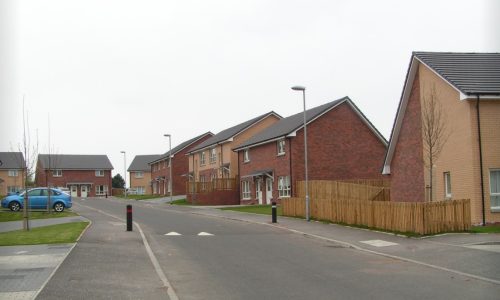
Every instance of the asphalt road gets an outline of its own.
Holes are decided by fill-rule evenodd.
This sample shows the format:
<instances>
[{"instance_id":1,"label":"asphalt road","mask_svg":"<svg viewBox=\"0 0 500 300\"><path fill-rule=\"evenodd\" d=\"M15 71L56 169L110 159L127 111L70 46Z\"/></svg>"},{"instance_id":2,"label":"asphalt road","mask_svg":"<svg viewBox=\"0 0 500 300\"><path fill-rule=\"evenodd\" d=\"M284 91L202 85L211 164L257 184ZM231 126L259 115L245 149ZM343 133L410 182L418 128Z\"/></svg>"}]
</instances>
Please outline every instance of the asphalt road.
<instances>
[{"instance_id":1,"label":"asphalt road","mask_svg":"<svg viewBox=\"0 0 500 300\"><path fill-rule=\"evenodd\" d=\"M134 221L139 223L163 271L180 299L422 299L426 298L443 299L498 299L500 289L498 285L407 262L371 254L334 243L306 237L277 228L192 214L179 207L165 205L159 206L134 202ZM89 296L90 282L81 281L76 285L70 285L69 278L78 274L78 262L72 262L71 254L59 269L41 294L49 298L47 292L62 289L59 294L74 299L83 299ZM129 278L132 283L136 276L148 276L151 286L134 285L134 289L145 289L158 291L159 280L151 264L141 252L135 240L128 262L121 266L124 278ZM87 218L101 220L108 218L108 222L117 222L112 217L87 209L91 207L125 219L125 203L111 199L76 200L75 209ZM131 289L130 294L120 294L118 282L102 288L102 298L140 298ZM121 249L116 251L116 255L127 255L127 251ZM84 251L77 246L73 251ZM92 272L92 268L87 268L84 272ZM175 232L181 235L164 235ZM141 263L133 262L135 256Z\"/></svg>"}]
</instances>

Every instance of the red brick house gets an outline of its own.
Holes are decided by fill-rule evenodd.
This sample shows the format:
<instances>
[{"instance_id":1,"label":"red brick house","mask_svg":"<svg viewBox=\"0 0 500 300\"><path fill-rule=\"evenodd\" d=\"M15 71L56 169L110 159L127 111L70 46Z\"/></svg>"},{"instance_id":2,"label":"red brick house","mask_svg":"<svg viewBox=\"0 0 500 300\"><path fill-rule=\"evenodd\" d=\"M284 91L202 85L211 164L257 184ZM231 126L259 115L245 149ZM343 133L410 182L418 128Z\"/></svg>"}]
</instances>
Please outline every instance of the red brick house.
<instances>
[{"instance_id":1,"label":"red brick house","mask_svg":"<svg viewBox=\"0 0 500 300\"><path fill-rule=\"evenodd\" d=\"M182 143L172 149L171 153L173 185L172 195L185 195L186 191L186 183L189 179L189 162L187 154L190 150L206 140L212 137L214 133L208 132L203 134ZM167 152L148 163L151 170L151 186L153 194L164 195L170 195L170 167L169 160L170 152Z\"/></svg>"},{"instance_id":2,"label":"red brick house","mask_svg":"<svg viewBox=\"0 0 500 300\"><path fill-rule=\"evenodd\" d=\"M150 195L152 194L151 173L151 167L148 163L159 158L161 155L157 154L155 155L136 155L127 170L129 173L129 179L130 177L129 185L131 189L134 189L137 194L141 195L145 194Z\"/></svg>"},{"instance_id":3,"label":"red brick house","mask_svg":"<svg viewBox=\"0 0 500 300\"><path fill-rule=\"evenodd\" d=\"M347 96L338 100L313 108L306 111L307 136L308 140L308 180L381 179L380 169L386 151L387 141L361 112ZM238 153L238 158L241 188L241 204L248 204L252 203L269 204L272 198L278 202L283 198L292 197L294 182L304 180L304 155L303 112L281 120L233 149Z\"/></svg>"},{"instance_id":4,"label":"red brick house","mask_svg":"<svg viewBox=\"0 0 500 300\"><path fill-rule=\"evenodd\" d=\"M77 197L90 197L111 195L112 179L111 171L113 167L109 159L106 155L73 155L55 154L53 155L43 154L38 155L35 181L37 186L44 186L65 187L69 188L72 196Z\"/></svg>"}]
</instances>

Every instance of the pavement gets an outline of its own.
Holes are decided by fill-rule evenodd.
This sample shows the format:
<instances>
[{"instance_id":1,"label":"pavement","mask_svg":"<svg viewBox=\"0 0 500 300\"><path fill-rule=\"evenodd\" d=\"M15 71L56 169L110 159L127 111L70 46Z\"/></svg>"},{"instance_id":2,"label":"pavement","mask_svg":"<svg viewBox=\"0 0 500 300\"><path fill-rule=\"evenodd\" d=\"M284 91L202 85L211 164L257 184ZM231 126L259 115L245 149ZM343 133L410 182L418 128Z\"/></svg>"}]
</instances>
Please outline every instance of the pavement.
<instances>
[{"instance_id":1,"label":"pavement","mask_svg":"<svg viewBox=\"0 0 500 300\"><path fill-rule=\"evenodd\" d=\"M139 232L126 232L124 220L114 219L92 210L79 206L79 211L90 218L93 222L77 244L0 247L0 299L64 299L68 295L57 291L78 288L79 281L94 282L96 289L87 291L86 298L101 298L152 299L165 299L165 284L161 283L147 253L144 249L143 241ZM183 213L188 213L276 227L311 238L335 242L351 248L432 268L500 285L500 234L446 234L423 238L409 238L392 234L350 227L278 216L278 223L271 223L271 216L220 210L216 207L164 206L171 199L167 197L145 201L133 201L138 205ZM66 218L32 221L32 227L68 222L81 221L84 217L71 217ZM119 286L123 289L119 295L106 295L108 286ZM17 230L19 223L0 224L0 231ZM64 280L49 280L52 276L70 279L70 286L62 287L57 285ZM70 274L63 274L55 271L62 264L69 265L63 269L76 270ZM127 275L132 269L136 274L134 282L127 282ZM111 198L110 201L125 201Z\"/></svg>"}]
</instances>

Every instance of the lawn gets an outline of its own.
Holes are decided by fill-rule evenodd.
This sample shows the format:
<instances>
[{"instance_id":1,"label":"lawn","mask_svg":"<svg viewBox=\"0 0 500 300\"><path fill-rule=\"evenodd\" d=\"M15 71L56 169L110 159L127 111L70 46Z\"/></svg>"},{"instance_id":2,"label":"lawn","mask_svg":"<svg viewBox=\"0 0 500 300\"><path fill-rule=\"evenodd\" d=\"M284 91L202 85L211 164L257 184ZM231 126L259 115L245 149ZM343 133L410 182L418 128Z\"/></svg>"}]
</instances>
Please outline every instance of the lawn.
<instances>
[{"instance_id":1,"label":"lawn","mask_svg":"<svg viewBox=\"0 0 500 300\"><path fill-rule=\"evenodd\" d=\"M228 207L221 208L221 210L229 210L248 213L271 215L272 214L272 210L271 205L253 205L249 206ZM277 206L277 214L278 216L282 216L282 210L281 206Z\"/></svg>"},{"instance_id":2,"label":"lawn","mask_svg":"<svg viewBox=\"0 0 500 300\"><path fill-rule=\"evenodd\" d=\"M174 205L194 205L190 203L188 203L186 199L178 199L180 200L175 200L169 203L169 204Z\"/></svg>"},{"instance_id":3,"label":"lawn","mask_svg":"<svg viewBox=\"0 0 500 300\"><path fill-rule=\"evenodd\" d=\"M470 232L475 233L500 233L500 224L496 224L498 225L477 226L472 226Z\"/></svg>"},{"instance_id":4,"label":"lawn","mask_svg":"<svg viewBox=\"0 0 500 300\"><path fill-rule=\"evenodd\" d=\"M168 196L162 195L127 195L126 199L137 200L146 200L158 198L163 198ZM125 196L123 195L117 195L113 197L116 197L124 199L125 199Z\"/></svg>"},{"instance_id":5,"label":"lawn","mask_svg":"<svg viewBox=\"0 0 500 300\"><path fill-rule=\"evenodd\" d=\"M76 242L76 241L82 232L90 222L75 222L73 223L68 223L49 226L33 228L29 231L20 230L0 233L0 246L26 245L47 244L72 243Z\"/></svg>"},{"instance_id":6,"label":"lawn","mask_svg":"<svg viewBox=\"0 0 500 300\"><path fill-rule=\"evenodd\" d=\"M48 213L45 211L30 211L29 216L30 220L37 219L42 219L57 218L66 217L79 216L75 213L70 211L65 211L60 213L54 212ZM23 220L23 211L17 212L13 212L9 210L0 210L0 222L17 221Z\"/></svg>"}]
</instances>

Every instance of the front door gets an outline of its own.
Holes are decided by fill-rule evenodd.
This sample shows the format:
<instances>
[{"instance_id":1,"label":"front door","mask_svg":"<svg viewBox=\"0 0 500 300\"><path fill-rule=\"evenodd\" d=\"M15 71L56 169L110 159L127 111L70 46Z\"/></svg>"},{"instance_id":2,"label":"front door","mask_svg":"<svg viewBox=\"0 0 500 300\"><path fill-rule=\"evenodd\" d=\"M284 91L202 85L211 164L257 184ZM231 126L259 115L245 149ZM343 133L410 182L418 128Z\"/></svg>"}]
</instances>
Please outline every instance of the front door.
<instances>
[{"instance_id":1,"label":"front door","mask_svg":"<svg viewBox=\"0 0 500 300\"><path fill-rule=\"evenodd\" d=\"M262 181L261 179L258 179L256 183L256 193L258 201L259 204L263 204L262 193L262 189L261 185Z\"/></svg>"},{"instance_id":2,"label":"front door","mask_svg":"<svg viewBox=\"0 0 500 300\"><path fill-rule=\"evenodd\" d=\"M77 187L78 186L74 185L72 186L71 187L71 195L72 197L76 197L78 196L77 191L78 193L77 188Z\"/></svg>"},{"instance_id":3,"label":"front door","mask_svg":"<svg viewBox=\"0 0 500 300\"><path fill-rule=\"evenodd\" d=\"M87 197L88 193L88 187L86 185L82 185L81 188L81 197L83 198Z\"/></svg>"},{"instance_id":4,"label":"front door","mask_svg":"<svg viewBox=\"0 0 500 300\"><path fill-rule=\"evenodd\" d=\"M266 178L266 204L271 204L272 198L272 188L273 180L270 178Z\"/></svg>"}]
</instances>

